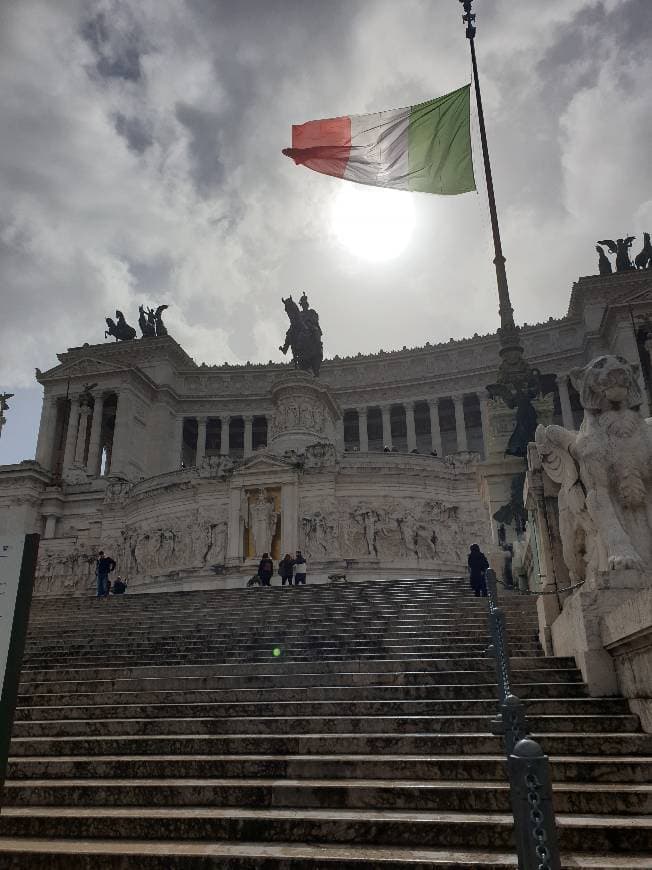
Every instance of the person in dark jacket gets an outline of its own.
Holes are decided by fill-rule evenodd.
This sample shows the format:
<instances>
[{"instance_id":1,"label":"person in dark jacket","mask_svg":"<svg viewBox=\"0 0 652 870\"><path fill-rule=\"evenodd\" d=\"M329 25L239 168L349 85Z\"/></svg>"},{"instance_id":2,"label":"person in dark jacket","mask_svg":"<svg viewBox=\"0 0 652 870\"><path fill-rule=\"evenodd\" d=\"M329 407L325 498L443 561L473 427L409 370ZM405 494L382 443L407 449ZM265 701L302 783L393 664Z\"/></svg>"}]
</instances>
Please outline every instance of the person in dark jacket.
<instances>
[{"instance_id":1,"label":"person in dark jacket","mask_svg":"<svg viewBox=\"0 0 652 870\"><path fill-rule=\"evenodd\" d=\"M273 574L274 568L273 562L268 553L264 552L258 568L258 576L260 577L262 586L271 586L271 578Z\"/></svg>"},{"instance_id":2,"label":"person in dark jacket","mask_svg":"<svg viewBox=\"0 0 652 870\"><path fill-rule=\"evenodd\" d=\"M294 567L295 563L290 554L286 554L284 558L279 563L278 572L282 580L282 586L288 585L292 587L292 582Z\"/></svg>"},{"instance_id":3,"label":"person in dark jacket","mask_svg":"<svg viewBox=\"0 0 652 870\"><path fill-rule=\"evenodd\" d=\"M116 567L116 562L110 557L105 555L101 549L98 554L98 558L96 564L97 592L97 598L101 598L108 597L109 591L109 575Z\"/></svg>"},{"instance_id":4,"label":"person in dark jacket","mask_svg":"<svg viewBox=\"0 0 652 870\"><path fill-rule=\"evenodd\" d=\"M294 585L297 586L306 584L307 565L306 559L302 555L301 551L297 551L295 561L294 559L295 572L294 577L295 581Z\"/></svg>"},{"instance_id":5,"label":"person in dark jacket","mask_svg":"<svg viewBox=\"0 0 652 870\"><path fill-rule=\"evenodd\" d=\"M468 558L468 564L471 586L474 591L476 597L487 597L486 572L489 567L489 563L477 544L472 544Z\"/></svg>"}]
</instances>

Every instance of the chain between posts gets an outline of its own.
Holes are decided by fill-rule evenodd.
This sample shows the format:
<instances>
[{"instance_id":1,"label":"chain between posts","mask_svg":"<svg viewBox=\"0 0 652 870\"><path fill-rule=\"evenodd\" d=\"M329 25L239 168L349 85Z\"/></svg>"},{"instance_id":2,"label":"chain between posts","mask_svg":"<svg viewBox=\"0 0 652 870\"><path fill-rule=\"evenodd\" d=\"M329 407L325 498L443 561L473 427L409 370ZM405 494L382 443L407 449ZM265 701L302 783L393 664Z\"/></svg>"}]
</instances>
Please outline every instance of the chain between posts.
<instances>
[{"instance_id":1,"label":"chain between posts","mask_svg":"<svg viewBox=\"0 0 652 870\"><path fill-rule=\"evenodd\" d=\"M489 568L487 572L487 585L491 644L487 654L494 658L499 698L499 709L491 724L493 733L502 736L507 762L519 870L561 870L556 824L552 801L552 792L549 761L537 742L530 738L524 703L512 693L508 638L504 612L499 606L495 572Z\"/></svg>"}]
</instances>

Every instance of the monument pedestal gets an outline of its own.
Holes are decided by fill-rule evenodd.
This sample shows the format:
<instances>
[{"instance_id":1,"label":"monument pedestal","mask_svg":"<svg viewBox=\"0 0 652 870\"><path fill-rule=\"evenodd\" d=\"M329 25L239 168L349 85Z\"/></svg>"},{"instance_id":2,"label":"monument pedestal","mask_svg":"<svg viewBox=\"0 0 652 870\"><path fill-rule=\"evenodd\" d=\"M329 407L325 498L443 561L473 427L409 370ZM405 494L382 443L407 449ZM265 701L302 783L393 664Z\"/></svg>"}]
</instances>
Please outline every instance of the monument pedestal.
<instances>
[{"instance_id":1,"label":"monument pedestal","mask_svg":"<svg viewBox=\"0 0 652 870\"><path fill-rule=\"evenodd\" d=\"M617 677L614 656L605 648L609 639L604 635L614 612L627 602L635 598L644 590L649 590L652 583L652 576L634 570L620 570L600 574L573 592L564 602L563 609L550 628L555 656L565 655L574 657L592 696L620 694L621 690ZM624 637L632 632L623 631Z\"/></svg>"},{"instance_id":2,"label":"monument pedestal","mask_svg":"<svg viewBox=\"0 0 652 870\"><path fill-rule=\"evenodd\" d=\"M304 454L308 447L317 443L336 445L337 441L337 422L342 416L338 405L329 388L320 382L310 373L298 370L294 370L280 377L272 387L272 399L274 406L269 435L269 450L279 456L298 454Z\"/></svg>"}]
</instances>

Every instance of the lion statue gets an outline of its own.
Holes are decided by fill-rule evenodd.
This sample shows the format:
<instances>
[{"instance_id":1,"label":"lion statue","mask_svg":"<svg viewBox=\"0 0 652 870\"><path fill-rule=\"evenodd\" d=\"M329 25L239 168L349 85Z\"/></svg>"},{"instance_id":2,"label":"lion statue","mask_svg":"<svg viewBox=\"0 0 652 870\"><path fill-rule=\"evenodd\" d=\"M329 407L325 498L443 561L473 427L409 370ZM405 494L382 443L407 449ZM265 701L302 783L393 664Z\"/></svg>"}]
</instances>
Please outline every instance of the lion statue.
<instances>
[{"instance_id":1,"label":"lion statue","mask_svg":"<svg viewBox=\"0 0 652 870\"><path fill-rule=\"evenodd\" d=\"M605 355L594 359L587 366L570 371L571 381L577 390L585 413L579 433L556 426L538 426L534 440L544 468L549 476L561 486L558 498L560 531L564 558L574 582L608 570L625 569L649 569L652 559L652 420L646 422L640 413L642 397L638 382L638 367L617 356Z\"/></svg>"}]
</instances>

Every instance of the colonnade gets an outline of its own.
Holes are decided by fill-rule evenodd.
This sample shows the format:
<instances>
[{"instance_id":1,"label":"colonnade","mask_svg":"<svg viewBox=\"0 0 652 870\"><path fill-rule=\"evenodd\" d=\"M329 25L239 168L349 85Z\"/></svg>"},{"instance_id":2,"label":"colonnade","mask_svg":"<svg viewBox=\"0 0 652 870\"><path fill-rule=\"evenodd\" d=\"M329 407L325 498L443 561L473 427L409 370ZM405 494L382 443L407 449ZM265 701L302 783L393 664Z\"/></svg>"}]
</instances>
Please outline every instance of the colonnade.
<instances>
[{"instance_id":1,"label":"colonnade","mask_svg":"<svg viewBox=\"0 0 652 870\"><path fill-rule=\"evenodd\" d=\"M415 410L417 405L427 405L428 409L430 440L430 452L439 456L444 454L440 408L442 401L452 402L454 421L455 442L457 452L470 450L469 422L465 413L465 397L468 405L477 399L480 413L479 424L474 428L481 430L482 443L485 450L488 427L488 401L486 390L471 394L460 394L399 402L382 403L377 405L366 405L345 409L345 414L357 414L358 422L358 444L353 447L361 452L369 452L369 420L370 412L379 410L382 424L382 445L376 449L394 449L394 440L392 430L392 411L401 408L405 416L405 428L408 453L417 451L417 430ZM347 441L343 439L346 448L348 449ZM471 447L477 450L477 443Z\"/></svg>"},{"instance_id":2,"label":"colonnade","mask_svg":"<svg viewBox=\"0 0 652 870\"><path fill-rule=\"evenodd\" d=\"M132 416L129 397L125 391L112 391L95 395L87 393L72 394L66 399L50 396L44 397L38 436L35 459L46 469L64 474L73 467L84 470L91 476L100 476L103 452L106 448L107 468L117 469L128 455ZM115 405L115 423L110 438L104 425L106 402ZM62 443L57 444L59 432L63 438Z\"/></svg>"},{"instance_id":3,"label":"colonnade","mask_svg":"<svg viewBox=\"0 0 652 870\"><path fill-rule=\"evenodd\" d=\"M268 420L266 416L257 414L233 415L222 414L218 416L209 415L205 416L177 417L176 422L177 429L175 437L175 443L183 460L185 447L195 451L189 464L200 465L204 459L208 449L211 454L227 455L235 453L247 457L253 454L254 450L267 443ZM238 421L242 421L242 445L232 443L231 434L231 424ZM184 440L184 428L187 423L197 426L197 436L195 445L189 444ZM254 446L254 421L258 421L259 435L264 429L264 442L259 438L258 443ZM209 425L211 421L219 422L219 430L216 426L209 445Z\"/></svg>"}]
</instances>

